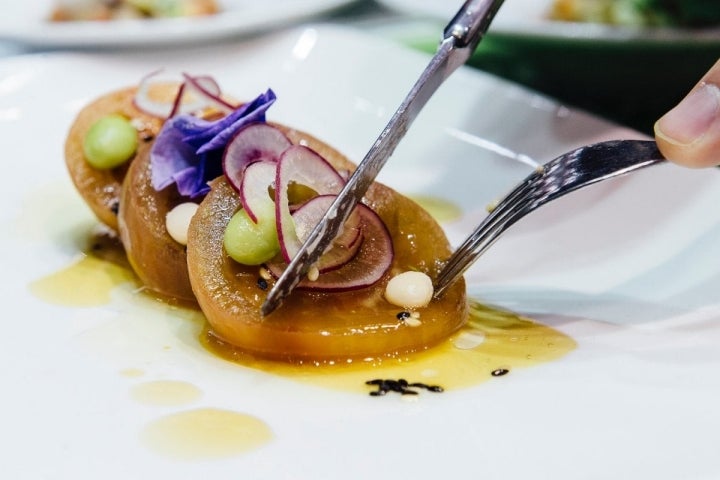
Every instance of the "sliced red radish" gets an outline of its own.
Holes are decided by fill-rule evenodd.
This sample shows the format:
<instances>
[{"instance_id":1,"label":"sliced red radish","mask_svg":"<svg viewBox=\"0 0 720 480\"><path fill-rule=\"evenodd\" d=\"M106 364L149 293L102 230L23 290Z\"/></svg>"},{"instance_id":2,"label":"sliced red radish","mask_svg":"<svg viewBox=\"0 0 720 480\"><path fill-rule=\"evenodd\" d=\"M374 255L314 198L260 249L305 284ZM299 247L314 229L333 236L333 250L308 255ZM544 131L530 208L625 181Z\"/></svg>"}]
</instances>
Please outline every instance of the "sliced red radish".
<instances>
[{"instance_id":1,"label":"sliced red radish","mask_svg":"<svg viewBox=\"0 0 720 480\"><path fill-rule=\"evenodd\" d=\"M140 82L134 98L134 103L138 109L150 115L162 118L169 118L180 113L194 113L209 107L214 107L225 113L238 108L221 97L221 90L216 81L211 76L192 76L187 74L177 75L168 74L161 70L157 70L143 77ZM177 94L170 98L156 98L153 94L155 86L178 85Z\"/></svg>"},{"instance_id":2,"label":"sliced red radish","mask_svg":"<svg viewBox=\"0 0 720 480\"><path fill-rule=\"evenodd\" d=\"M233 105L221 97L221 90L217 82L211 76L193 76L183 73L183 77L185 80L184 87L185 85L184 95L189 95L196 94L200 99L205 101L207 106L213 106L222 112L226 114L238 108L238 105Z\"/></svg>"},{"instance_id":3,"label":"sliced red radish","mask_svg":"<svg viewBox=\"0 0 720 480\"><path fill-rule=\"evenodd\" d=\"M179 98L182 94L183 86L177 77L171 78L163 74L163 70L157 70L143 77L140 81L133 99L135 106L141 111L149 115L167 119L175 109L175 104L179 102ZM156 98L153 94L153 86L175 84L178 86L178 91L173 98Z\"/></svg>"},{"instance_id":4,"label":"sliced red radish","mask_svg":"<svg viewBox=\"0 0 720 480\"><path fill-rule=\"evenodd\" d=\"M241 202L251 220L256 223L258 222L257 212L261 212L274 211L274 201L271 196L270 192L275 180L277 163L266 161L257 161L247 166L244 173L239 194Z\"/></svg>"},{"instance_id":5,"label":"sliced red radish","mask_svg":"<svg viewBox=\"0 0 720 480\"><path fill-rule=\"evenodd\" d=\"M275 184L275 202L277 229L283 257L288 263L303 244L298 237L293 219L291 215L288 194L288 187L293 183L308 187L320 195L330 194L334 195L340 192L345 182L339 174L324 158L314 151L304 146L298 145L293 145L282 153L278 162Z\"/></svg>"},{"instance_id":6,"label":"sliced red radish","mask_svg":"<svg viewBox=\"0 0 720 480\"><path fill-rule=\"evenodd\" d=\"M362 235L360 225L360 214L354 209L338 236L319 260L316 266L321 274L338 268L344 265L355 257L362 243ZM322 195L313 198L305 203L292 214L298 239L301 245L307 239L315 226L320 220L336 197L335 195Z\"/></svg>"},{"instance_id":7,"label":"sliced red radish","mask_svg":"<svg viewBox=\"0 0 720 480\"><path fill-rule=\"evenodd\" d=\"M322 274L315 280L303 279L297 287L301 289L334 292L349 291L367 287L372 285L381 279L391 266L394 253L391 236L381 218L371 208L359 203L356 208L360 218L360 227L363 233L363 241L355 257L340 268ZM279 277L288 264L267 264L268 268L274 276Z\"/></svg>"},{"instance_id":8,"label":"sliced red radish","mask_svg":"<svg viewBox=\"0 0 720 480\"><path fill-rule=\"evenodd\" d=\"M237 192L242 192L242 179L245 168L252 163L260 161L269 162L277 162L282 153L289 148L292 144L282 131L266 123L252 123L240 129L230 141L226 147L223 157L223 170L229 182Z\"/></svg>"}]
</instances>

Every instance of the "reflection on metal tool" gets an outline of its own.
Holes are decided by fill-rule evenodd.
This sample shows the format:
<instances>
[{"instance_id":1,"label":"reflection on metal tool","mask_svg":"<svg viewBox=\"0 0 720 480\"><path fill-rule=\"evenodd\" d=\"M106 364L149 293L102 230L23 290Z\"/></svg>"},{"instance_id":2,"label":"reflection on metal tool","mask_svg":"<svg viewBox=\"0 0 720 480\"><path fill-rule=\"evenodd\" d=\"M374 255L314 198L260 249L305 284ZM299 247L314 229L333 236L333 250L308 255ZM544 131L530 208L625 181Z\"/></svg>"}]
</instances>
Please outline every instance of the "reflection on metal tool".
<instances>
[{"instance_id":1,"label":"reflection on metal tool","mask_svg":"<svg viewBox=\"0 0 720 480\"><path fill-rule=\"evenodd\" d=\"M436 90L449 76L470 58L504 0L467 0L445 29L439 47L422 74L342 190L273 287L261 308L263 316L273 312L293 290L335 238L354 207L361 199L416 117Z\"/></svg>"}]
</instances>

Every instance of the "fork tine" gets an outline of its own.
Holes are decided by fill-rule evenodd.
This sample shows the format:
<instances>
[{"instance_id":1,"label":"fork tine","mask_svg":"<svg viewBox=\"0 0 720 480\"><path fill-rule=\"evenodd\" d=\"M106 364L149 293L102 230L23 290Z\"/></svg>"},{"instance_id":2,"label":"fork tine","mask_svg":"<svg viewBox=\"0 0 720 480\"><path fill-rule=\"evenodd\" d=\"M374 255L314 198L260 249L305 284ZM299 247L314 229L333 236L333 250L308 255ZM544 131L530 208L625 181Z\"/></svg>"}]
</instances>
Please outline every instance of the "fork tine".
<instances>
[{"instance_id":1,"label":"fork tine","mask_svg":"<svg viewBox=\"0 0 720 480\"><path fill-rule=\"evenodd\" d=\"M525 209L517 210L515 209L531 196L541 176L538 172L529 177L512 191L498 203L469 236L455 251L448 260L435 282L435 298L440 297L448 286L457 278L465 272L477 257L490 247L499 236L503 232L526 213Z\"/></svg>"},{"instance_id":2,"label":"fork tine","mask_svg":"<svg viewBox=\"0 0 720 480\"><path fill-rule=\"evenodd\" d=\"M486 251L506 229L526 215L544 204L583 187L665 161L654 141L642 140L612 140L578 148L557 157L529 176L510 192L480 224L453 254L448 260L435 281L435 298L440 297L448 286L460 277L482 253Z\"/></svg>"}]
</instances>

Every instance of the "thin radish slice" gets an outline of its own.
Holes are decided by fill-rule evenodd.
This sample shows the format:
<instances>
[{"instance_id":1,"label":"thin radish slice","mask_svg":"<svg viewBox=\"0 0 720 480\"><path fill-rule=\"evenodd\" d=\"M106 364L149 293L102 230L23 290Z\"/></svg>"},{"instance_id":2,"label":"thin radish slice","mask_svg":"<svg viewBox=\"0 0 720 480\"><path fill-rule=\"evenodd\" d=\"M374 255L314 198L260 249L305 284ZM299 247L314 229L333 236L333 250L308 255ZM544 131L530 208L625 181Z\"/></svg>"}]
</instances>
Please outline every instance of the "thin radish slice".
<instances>
[{"instance_id":1,"label":"thin radish slice","mask_svg":"<svg viewBox=\"0 0 720 480\"><path fill-rule=\"evenodd\" d=\"M241 192L243 173L247 166L254 162L262 161L269 162L277 162L282 153L289 148L292 144L285 134L278 129L266 123L252 123L240 129L230 141L225 150L222 161L224 173L231 185L236 191Z\"/></svg>"},{"instance_id":2,"label":"thin radish slice","mask_svg":"<svg viewBox=\"0 0 720 480\"><path fill-rule=\"evenodd\" d=\"M223 113L226 114L238 108L238 105L234 105L228 102L221 97L221 90L218 84L212 77L206 76L193 76L183 73L184 83L185 89L184 93L189 94L196 93L200 98L205 99L207 106L214 106Z\"/></svg>"},{"instance_id":3,"label":"thin radish slice","mask_svg":"<svg viewBox=\"0 0 720 480\"><path fill-rule=\"evenodd\" d=\"M273 185L275 180L277 164L269 161L258 161L247 166L244 173L240 191L240 200L245 210L252 221L256 223L258 222L257 212L275 211L273 198L270 195L270 189Z\"/></svg>"},{"instance_id":4,"label":"thin radish slice","mask_svg":"<svg viewBox=\"0 0 720 480\"><path fill-rule=\"evenodd\" d=\"M168 118L178 107L184 89L183 85L176 76L165 75L162 70L157 70L143 77L140 81L136 92L133 99L134 105L141 111L149 115L161 118ZM154 88L160 85L172 85L170 84L178 85L178 92L171 98L156 98L153 94Z\"/></svg>"},{"instance_id":5,"label":"thin radish slice","mask_svg":"<svg viewBox=\"0 0 720 480\"><path fill-rule=\"evenodd\" d=\"M371 209L363 204L357 204L356 209L360 217L360 227L363 233L363 240L358 252L352 260L339 268L320 275L317 280L303 279L297 287L302 289L332 292L337 292L355 290L371 286L383 277L392 264L394 253L391 235L381 218ZM274 276L279 277L288 264L268 264L267 267Z\"/></svg>"},{"instance_id":6,"label":"thin radish slice","mask_svg":"<svg viewBox=\"0 0 720 480\"><path fill-rule=\"evenodd\" d=\"M299 145L294 145L283 152L278 162L275 185L275 203L277 228L283 257L288 263L303 244L297 237L295 225L290 210L288 191L289 186L293 183L308 187L320 195L330 194L334 195L340 192L345 182L336 170L321 156L309 148Z\"/></svg>"},{"instance_id":7,"label":"thin radish slice","mask_svg":"<svg viewBox=\"0 0 720 480\"><path fill-rule=\"evenodd\" d=\"M222 98L220 87L212 77L206 76L192 76L184 73L182 76L167 74L162 70L157 70L143 77L140 82L133 100L136 107L147 114L161 118L170 118L181 113L194 113L209 107L215 107L225 114L237 108ZM171 98L155 98L153 94L156 86L177 85L178 89L176 94Z\"/></svg>"},{"instance_id":8,"label":"thin radish slice","mask_svg":"<svg viewBox=\"0 0 720 480\"><path fill-rule=\"evenodd\" d=\"M361 218L357 210L353 210L338 236L319 260L316 266L321 274L341 267L353 259L359 250L362 243L362 234L360 226ZM320 220L336 197L335 195L322 195L313 198L305 203L292 214L298 238L301 244L307 239L315 226Z\"/></svg>"}]
</instances>

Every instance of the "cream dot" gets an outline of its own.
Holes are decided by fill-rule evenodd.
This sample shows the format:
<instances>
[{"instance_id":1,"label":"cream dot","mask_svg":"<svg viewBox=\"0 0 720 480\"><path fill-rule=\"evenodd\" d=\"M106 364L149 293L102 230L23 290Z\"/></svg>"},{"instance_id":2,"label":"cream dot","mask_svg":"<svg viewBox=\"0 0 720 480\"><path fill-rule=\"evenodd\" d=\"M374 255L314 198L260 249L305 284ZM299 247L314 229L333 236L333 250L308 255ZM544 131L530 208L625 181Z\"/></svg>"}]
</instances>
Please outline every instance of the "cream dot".
<instances>
[{"instance_id":1,"label":"cream dot","mask_svg":"<svg viewBox=\"0 0 720 480\"><path fill-rule=\"evenodd\" d=\"M401 307L410 308L417 308L427 306L431 301L433 294L433 288L432 281L429 276L424 273L415 271L408 271L399 274L394 277L388 282L385 292L385 297L388 302Z\"/></svg>"},{"instance_id":2,"label":"cream dot","mask_svg":"<svg viewBox=\"0 0 720 480\"><path fill-rule=\"evenodd\" d=\"M168 212L166 216L166 228L168 233L174 240L182 245L187 245L187 237L189 225L191 220L198 208L198 204L190 202L186 202L178 205Z\"/></svg>"}]
</instances>

